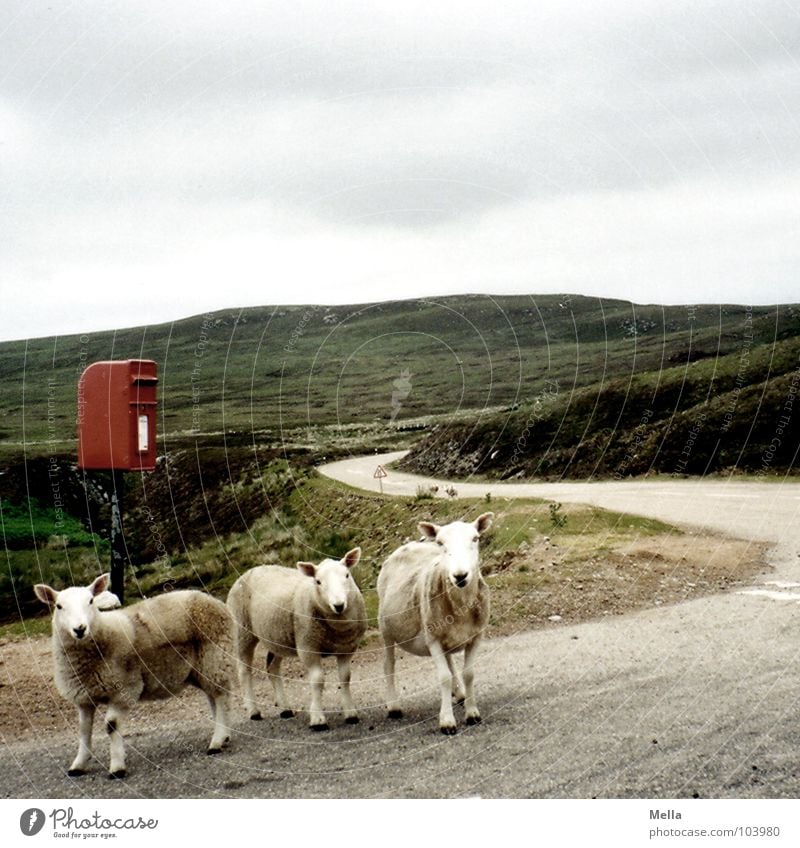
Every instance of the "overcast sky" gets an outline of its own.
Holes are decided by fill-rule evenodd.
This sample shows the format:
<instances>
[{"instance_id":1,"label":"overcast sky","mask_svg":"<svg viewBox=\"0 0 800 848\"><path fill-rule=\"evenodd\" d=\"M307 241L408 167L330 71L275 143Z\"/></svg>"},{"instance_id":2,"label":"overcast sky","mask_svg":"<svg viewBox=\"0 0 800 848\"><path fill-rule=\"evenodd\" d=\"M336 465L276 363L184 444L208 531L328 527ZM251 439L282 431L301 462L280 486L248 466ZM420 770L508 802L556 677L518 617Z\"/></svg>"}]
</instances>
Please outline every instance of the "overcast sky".
<instances>
[{"instance_id":1,"label":"overcast sky","mask_svg":"<svg viewBox=\"0 0 800 848\"><path fill-rule=\"evenodd\" d=\"M598 2L377 3L167 0L5 0L0 7L0 339L31 337L169 320L215 308L271 303L352 302L465 292L528 293L570 292L663 303L800 301L800 13L790 2L637 0Z\"/></svg>"}]
</instances>

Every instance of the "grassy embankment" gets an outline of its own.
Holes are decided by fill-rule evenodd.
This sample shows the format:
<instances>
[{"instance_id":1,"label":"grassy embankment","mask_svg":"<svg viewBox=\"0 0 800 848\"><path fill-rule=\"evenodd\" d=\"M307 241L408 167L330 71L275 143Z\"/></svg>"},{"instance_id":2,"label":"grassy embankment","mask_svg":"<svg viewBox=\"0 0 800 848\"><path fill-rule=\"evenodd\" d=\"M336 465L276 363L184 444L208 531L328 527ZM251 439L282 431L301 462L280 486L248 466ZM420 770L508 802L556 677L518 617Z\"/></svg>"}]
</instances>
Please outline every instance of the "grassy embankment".
<instances>
[{"instance_id":1,"label":"grassy embankment","mask_svg":"<svg viewBox=\"0 0 800 848\"><path fill-rule=\"evenodd\" d=\"M366 600L372 627L377 613L376 578L382 559L400 543L417 537L416 523L426 518L441 523L463 517L470 519L490 508L497 517L482 546L484 571L494 593L490 635L549 625L553 615L570 622L619 613L656 603L668 603L724 589L745 580L761 568L761 548L743 543L690 535L660 522L581 506L565 506L553 516L548 502L535 500L395 498L362 493L313 474L304 475L270 514L257 518L245 532L214 536L177 554L137 565L129 582L129 599L180 587L201 587L222 598L240 571L260 563L277 562L290 565L298 560L340 555L357 544L365 553L355 575ZM98 570L93 548L83 548L83 558L72 553L53 569L70 568L76 583L90 579ZM46 617L4 626L0 635L35 634L47 631ZM25 593L34 574L19 573L17 583Z\"/></svg>"},{"instance_id":2,"label":"grassy embankment","mask_svg":"<svg viewBox=\"0 0 800 848\"><path fill-rule=\"evenodd\" d=\"M692 368L794 337L800 335L800 311L791 305L778 307L707 306L701 307L638 305L623 301L551 295L502 297L462 296L348 307L260 307L193 317L174 323L66 337L0 343L0 450L38 443L56 453L74 449L77 377L87 364L100 359L151 358L159 363L159 432L165 453L178 433L216 433L220 441L254 433L259 442L315 443L317 427L334 425L342 439L388 428L397 436L398 427L425 428L438 421L464 418L478 425L502 409L528 411L541 395L546 381L557 381L562 398L590 385L630 379L630 374ZM575 418L577 427L593 421ZM752 382L744 368L744 384Z\"/></svg>"},{"instance_id":3,"label":"grassy embankment","mask_svg":"<svg viewBox=\"0 0 800 848\"><path fill-rule=\"evenodd\" d=\"M736 346L730 353L701 358L653 371L638 367L625 378L615 377L575 390L552 389L543 393L532 405L468 424L455 422L439 428L415 446L402 465L417 472L456 477L478 474L490 478L621 478L643 474L702 475L717 472L782 476L795 470L800 442L800 341L793 337L767 344Z\"/></svg>"}]
</instances>

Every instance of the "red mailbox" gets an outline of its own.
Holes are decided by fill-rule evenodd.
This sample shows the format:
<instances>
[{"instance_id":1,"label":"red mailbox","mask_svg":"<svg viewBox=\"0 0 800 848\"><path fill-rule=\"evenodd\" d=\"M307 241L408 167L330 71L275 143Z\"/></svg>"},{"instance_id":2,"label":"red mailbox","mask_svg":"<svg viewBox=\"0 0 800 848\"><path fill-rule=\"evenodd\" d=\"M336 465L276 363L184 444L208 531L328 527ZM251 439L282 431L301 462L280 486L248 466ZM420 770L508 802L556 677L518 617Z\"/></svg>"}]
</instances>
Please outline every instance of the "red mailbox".
<instances>
[{"instance_id":1,"label":"red mailbox","mask_svg":"<svg viewBox=\"0 0 800 848\"><path fill-rule=\"evenodd\" d=\"M133 471L147 471L155 469L156 451L156 403L157 367L155 362L150 360L96 361L81 374L78 387L78 467L85 469L111 469Z\"/></svg>"}]
</instances>

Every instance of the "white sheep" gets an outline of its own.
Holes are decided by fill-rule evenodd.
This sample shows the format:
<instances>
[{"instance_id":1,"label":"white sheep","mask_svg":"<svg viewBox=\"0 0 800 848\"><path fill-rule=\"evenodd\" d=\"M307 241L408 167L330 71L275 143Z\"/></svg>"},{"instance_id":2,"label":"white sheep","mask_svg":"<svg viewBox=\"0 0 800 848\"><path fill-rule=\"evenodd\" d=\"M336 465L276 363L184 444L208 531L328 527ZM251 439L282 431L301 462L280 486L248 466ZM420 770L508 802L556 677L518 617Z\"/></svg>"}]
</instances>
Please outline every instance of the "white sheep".
<instances>
[{"instance_id":1,"label":"white sheep","mask_svg":"<svg viewBox=\"0 0 800 848\"><path fill-rule=\"evenodd\" d=\"M262 717L254 698L252 679L252 662L256 645L261 641L267 650L267 668L281 717L290 718L295 714L287 703L280 668L284 657L298 656L306 668L311 690L309 714L311 729L324 730L329 728L322 708L324 677L321 661L326 656L336 656L345 721L352 724L359 721L350 691L351 660L366 629L366 613L363 598L350 571L361 557L361 548L354 548L340 560L326 559L318 565L300 561L295 569L272 565L258 566L247 571L236 581L230 591L227 602L236 624L236 650L245 705L251 719L259 721Z\"/></svg>"},{"instance_id":2,"label":"white sheep","mask_svg":"<svg viewBox=\"0 0 800 848\"><path fill-rule=\"evenodd\" d=\"M389 716L396 719L402 716L395 684L395 646L414 654L433 657L441 690L440 731L449 735L457 732L451 699L464 700L467 725L479 723L481 718L475 699L473 684L476 651L489 616L489 590L480 572L479 537L491 524L493 513L483 513L474 523L456 521L444 526L422 521L418 527L427 541L407 543L392 553L382 566L377 583L379 602L379 624L385 647L384 669L386 677ZM454 655L464 651L463 679L454 662Z\"/></svg>"},{"instance_id":3,"label":"white sheep","mask_svg":"<svg viewBox=\"0 0 800 848\"><path fill-rule=\"evenodd\" d=\"M59 592L44 583L34 586L36 597L53 610L52 637L56 685L61 694L77 706L79 717L79 750L67 774L77 776L85 773L91 758L91 736L97 704L108 704L105 720L110 739L110 778L126 777L125 753L122 726L129 712L139 700L165 699L178 693L188 683L200 688L207 695L214 720L214 731L207 753L218 753L229 740L229 696L235 677L232 622L225 604L200 591L178 591L145 600L121 610L99 611L98 603L109 602L108 575L100 575L89 587L71 587Z\"/></svg>"}]
</instances>

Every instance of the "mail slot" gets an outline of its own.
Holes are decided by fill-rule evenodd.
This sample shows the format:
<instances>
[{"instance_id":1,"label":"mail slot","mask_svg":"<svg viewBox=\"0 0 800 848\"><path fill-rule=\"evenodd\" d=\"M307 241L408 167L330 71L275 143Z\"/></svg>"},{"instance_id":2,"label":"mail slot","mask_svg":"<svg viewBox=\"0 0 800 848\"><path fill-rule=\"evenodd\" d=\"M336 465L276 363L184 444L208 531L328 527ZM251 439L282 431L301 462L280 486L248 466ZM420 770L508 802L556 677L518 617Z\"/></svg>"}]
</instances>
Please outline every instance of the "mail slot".
<instances>
[{"instance_id":1,"label":"mail slot","mask_svg":"<svg viewBox=\"0 0 800 848\"><path fill-rule=\"evenodd\" d=\"M85 469L113 469L133 471L147 471L155 469L156 451L156 406L157 364L150 360L99 361L90 365L81 375L78 386L78 467Z\"/></svg>"}]
</instances>

